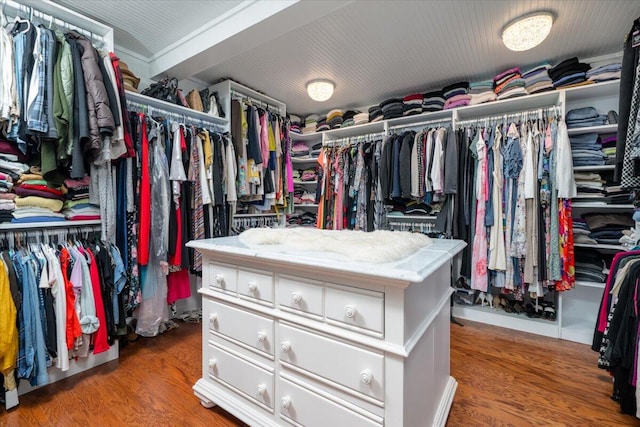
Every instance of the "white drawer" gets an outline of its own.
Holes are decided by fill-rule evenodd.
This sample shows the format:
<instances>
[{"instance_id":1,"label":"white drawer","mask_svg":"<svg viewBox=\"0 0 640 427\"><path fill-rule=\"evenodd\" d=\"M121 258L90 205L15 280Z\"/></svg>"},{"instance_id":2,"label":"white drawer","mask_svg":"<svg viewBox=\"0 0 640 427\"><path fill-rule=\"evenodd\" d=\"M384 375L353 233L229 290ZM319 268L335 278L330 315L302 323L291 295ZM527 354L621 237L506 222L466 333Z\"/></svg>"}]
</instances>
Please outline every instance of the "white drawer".
<instances>
[{"instance_id":1,"label":"white drawer","mask_svg":"<svg viewBox=\"0 0 640 427\"><path fill-rule=\"evenodd\" d=\"M325 379L379 400L384 401L384 356L361 348L286 325L280 323L279 328L280 347L278 350L280 361L289 363L310 373L319 376L321 380Z\"/></svg>"},{"instance_id":2,"label":"white drawer","mask_svg":"<svg viewBox=\"0 0 640 427\"><path fill-rule=\"evenodd\" d=\"M277 295L278 303L281 308L292 310L321 317L323 313L323 288L321 284L315 284L300 278L283 276L279 276L278 281Z\"/></svg>"},{"instance_id":3,"label":"white drawer","mask_svg":"<svg viewBox=\"0 0 640 427\"><path fill-rule=\"evenodd\" d=\"M290 423L297 426L301 425L307 427L324 427L328 426L339 427L345 426L354 427L380 427L381 425L372 420L367 418L362 415L352 411L339 404L285 379L281 379L279 383L279 390L280 396L278 404L281 418Z\"/></svg>"},{"instance_id":4,"label":"white drawer","mask_svg":"<svg viewBox=\"0 0 640 427\"><path fill-rule=\"evenodd\" d=\"M341 325L345 325L354 328L360 328L372 331L380 334L384 333L384 294L379 292L363 290L328 284L325 290L325 314L328 319L338 322Z\"/></svg>"},{"instance_id":5,"label":"white drawer","mask_svg":"<svg viewBox=\"0 0 640 427\"><path fill-rule=\"evenodd\" d=\"M274 391L274 374L247 361L218 346L209 344L207 351L207 374L209 379L221 382L235 390L241 392L247 398L259 404L265 405L270 408L273 408Z\"/></svg>"},{"instance_id":6,"label":"white drawer","mask_svg":"<svg viewBox=\"0 0 640 427\"><path fill-rule=\"evenodd\" d=\"M271 305L273 304L273 277L272 273L262 273L240 269L238 271L238 293L241 295L246 297L251 300L257 300L261 302L265 302Z\"/></svg>"},{"instance_id":7,"label":"white drawer","mask_svg":"<svg viewBox=\"0 0 640 427\"><path fill-rule=\"evenodd\" d=\"M237 289L237 273L235 267L214 263L216 262L209 261L206 265L208 272L207 286L211 289L224 291L231 293L236 293Z\"/></svg>"},{"instance_id":8,"label":"white drawer","mask_svg":"<svg viewBox=\"0 0 640 427\"><path fill-rule=\"evenodd\" d=\"M245 345L270 355L274 354L273 350L274 344L274 323L273 319L254 314L245 310L236 308L226 304L210 300L205 300L208 325L210 331L222 335L228 339Z\"/></svg>"}]
</instances>

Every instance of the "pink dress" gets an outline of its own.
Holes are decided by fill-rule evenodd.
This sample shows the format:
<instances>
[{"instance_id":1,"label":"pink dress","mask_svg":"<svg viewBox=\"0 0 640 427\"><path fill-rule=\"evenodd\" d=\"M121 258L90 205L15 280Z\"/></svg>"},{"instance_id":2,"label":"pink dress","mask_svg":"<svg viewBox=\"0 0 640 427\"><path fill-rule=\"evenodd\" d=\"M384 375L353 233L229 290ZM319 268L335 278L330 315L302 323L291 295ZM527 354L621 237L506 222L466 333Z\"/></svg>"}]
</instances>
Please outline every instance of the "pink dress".
<instances>
[{"instance_id":1,"label":"pink dress","mask_svg":"<svg viewBox=\"0 0 640 427\"><path fill-rule=\"evenodd\" d=\"M475 233L473 245L472 259L471 288L486 292L488 285L487 259L488 255L487 238L485 222L486 206L486 202L488 199L488 173L487 148L481 131L476 145L478 160L477 176L475 190L476 198L477 202L476 206Z\"/></svg>"}]
</instances>

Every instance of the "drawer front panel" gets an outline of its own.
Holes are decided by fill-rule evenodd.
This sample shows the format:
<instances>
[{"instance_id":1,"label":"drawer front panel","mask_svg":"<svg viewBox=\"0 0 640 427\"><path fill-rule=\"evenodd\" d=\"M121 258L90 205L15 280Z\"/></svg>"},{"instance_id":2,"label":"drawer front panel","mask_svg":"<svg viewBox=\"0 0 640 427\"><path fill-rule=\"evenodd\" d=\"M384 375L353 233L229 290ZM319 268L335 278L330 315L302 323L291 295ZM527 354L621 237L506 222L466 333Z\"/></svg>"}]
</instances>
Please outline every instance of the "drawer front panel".
<instances>
[{"instance_id":1,"label":"drawer front panel","mask_svg":"<svg viewBox=\"0 0 640 427\"><path fill-rule=\"evenodd\" d=\"M206 265L208 272L208 287L211 289L232 293L236 293L237 289L237 273L235 268L209 261Z\"/></svg>"},{"instance_id":2,"label":"drawer front panel","mask_svg":"<svg viewBox=\"0 0 640 427\"><path fill-rule=\"evenodd\" d=\"M217 346L209 344L207 351L208 355L206 360L207 374L210 379L223 382L246 394L248 398L273 409L274 391L274 374L255 365Z\"/></svg>"},{"instance_id":3,"label":"drawer front panel","mask_svg":"<svg viewBox=\"0 0 640 427\"><path fill-rule=\"evenodd\" d=\"M380 425L372 420L350 410L343 406L287 380L283 379L279 382L280 398L278 403L281 417L285 420L295 425L302 425L306 427L346 426L353 427L380 427Z\"/></svg>"},{"instance_id":4,"label":"drawer front panel","mask_svg":"<svg viewBox=\"0 0 640 427\"><path fill-rule=\"evenodd\" d=\"M370 291L366 292L360 292L342 287L334 287L328 285L325 290L325 313L327 318L349 326L366 329L380 334L384 333L384 294Z\"/></svg>"},{"instance_id":5,"label":"drawer front panel","mask_svg":"<svg viewBox=\"0 0 640 427\"><path fill-rule=\"evenodd\" d=\"M293 277L284 277L280 276L278 280L278 288L277 292L278 302L280 306L301 312L318 316L322 316L323 312L323 285L310 283Z\"/></svg>"},{"instance_id":6,"label":"drawer front panel","mask_svg":"<svg viewBox=\"0 0 640 427\"><path fill-rule=\"evenodd\" d=\"M253 299L273 304L273 275L270 273L261 273L239 269L238 274L238 293L243 296Z\"/></svg>"},{"instance_id":7,"label":"drawer front panel","mask_svg":"<svg viewBox=\"0 0 640 427\"><path fill-rule=\"evenodd\" d=\"M309 372L381 401L384 401L384 356L364 349L282 324L279 324L279 331L280 347L278 351L280 360L289 363Z\"/></svg>"},{"instance_id":8,"label":"drawer front panel","mask_svg":"<svg viewBox=\"0 0 640 427\"><path fill-rule=\"evenodd\" d=\"M206 300L208 316L209 329L230 338L241 342L260 351L273 355L274 338L274 323L273 319L254 314L217 301L210 300Z\"/></svg>"}]
</instances>

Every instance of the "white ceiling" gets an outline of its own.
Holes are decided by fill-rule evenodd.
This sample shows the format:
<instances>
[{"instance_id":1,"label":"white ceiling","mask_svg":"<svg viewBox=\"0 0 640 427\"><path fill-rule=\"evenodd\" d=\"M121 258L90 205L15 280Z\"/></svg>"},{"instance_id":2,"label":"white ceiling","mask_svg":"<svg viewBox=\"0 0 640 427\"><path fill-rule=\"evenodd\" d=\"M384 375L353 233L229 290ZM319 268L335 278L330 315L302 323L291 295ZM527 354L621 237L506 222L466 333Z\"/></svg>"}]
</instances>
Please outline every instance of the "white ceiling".
<instances>
[{"instance_id":1,"label":"white ceiling","mask_svg":"<svg viewBox=\"0 0 640 427\"><path fill-rule=\"evenodd\" d=\"M286 103L288 112L300 114L374 104L389 97L437 88L462 80L472 81L488 78L512 66L526 67L544 61L555 63L568 57L591 58L621 51L624 38L634 19L640 16L640 1L620 0L551 0L381 1L363 0L339 2L335 1L289 0L280 12L219 43L217 51L205 50L161 70L182 79L192 77L211 83L223 78L231 78ZM254 2L244 1L113 1L57 0L61 4L113 27L116 45L153 60L154 56L220 15ZM552 11L557 16L549 37L539 46L527 52L511 52L501 44L500 29L516 17L538 10ZM307 98L304 84L313 78L328 78L336 82L336 92L329 101L318 103Z\"/></svg>"}]
</instances>

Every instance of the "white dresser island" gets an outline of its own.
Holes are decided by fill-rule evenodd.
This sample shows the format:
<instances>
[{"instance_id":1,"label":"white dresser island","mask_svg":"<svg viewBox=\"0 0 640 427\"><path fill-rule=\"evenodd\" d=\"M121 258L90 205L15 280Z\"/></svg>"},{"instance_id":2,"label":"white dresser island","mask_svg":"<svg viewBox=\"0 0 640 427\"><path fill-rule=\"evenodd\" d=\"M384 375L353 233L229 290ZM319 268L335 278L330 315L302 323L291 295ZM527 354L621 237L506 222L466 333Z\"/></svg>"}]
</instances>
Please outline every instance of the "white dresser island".
<instances>
[{"instance_id":1,"label":"white dresser island","mask_svg":"<svg viewBox=\"0 0 640 427\"><path fill-rule=\"evenodd\" d=\"M247 247L236 236L195 241L187 244L203 254L202 306L203 312L203 356L202 377L193 388L205 407L217 405L252 426L293 425L327 427L389 426L393 427L444 426L458 384L450 374L449 332L452 258L464 248L465 242L453 240L437 240L403 260L387 263L350 262L328 253L286 253L273 246Z\"/></svg>"}]
</instances>

